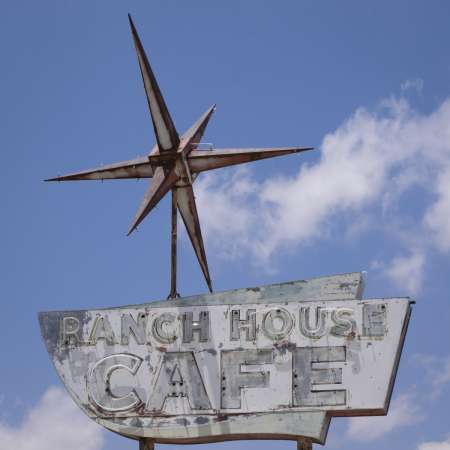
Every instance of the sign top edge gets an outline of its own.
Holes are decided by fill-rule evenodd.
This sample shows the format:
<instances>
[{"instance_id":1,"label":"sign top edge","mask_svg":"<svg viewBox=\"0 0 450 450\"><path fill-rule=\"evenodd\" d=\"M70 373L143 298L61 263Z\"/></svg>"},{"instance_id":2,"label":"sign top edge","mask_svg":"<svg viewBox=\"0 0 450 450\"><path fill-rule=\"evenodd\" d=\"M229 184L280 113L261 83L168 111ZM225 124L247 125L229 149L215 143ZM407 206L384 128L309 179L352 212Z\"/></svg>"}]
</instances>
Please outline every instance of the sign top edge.
<instances>
[{"instance_id":1,"label":"sign top edge","mask_svg":"<svg viewBox=\"0 0 450 450\"><path fill-rule=\"evenodd\" d=\"M304 280L297 280L254 287L240 288L205 294L194 295L168 300L158 300L111 307L89 308L101 311L105 310L141 307L145 304L153 308L166 307L199 306L210 306L220 304L232 304L265 303L292 301L294 297L296 302L302 301L355 300L361 300L364 288L364 276L362 272L347 273L313 278Z\"/></svg>"}]
</instances>

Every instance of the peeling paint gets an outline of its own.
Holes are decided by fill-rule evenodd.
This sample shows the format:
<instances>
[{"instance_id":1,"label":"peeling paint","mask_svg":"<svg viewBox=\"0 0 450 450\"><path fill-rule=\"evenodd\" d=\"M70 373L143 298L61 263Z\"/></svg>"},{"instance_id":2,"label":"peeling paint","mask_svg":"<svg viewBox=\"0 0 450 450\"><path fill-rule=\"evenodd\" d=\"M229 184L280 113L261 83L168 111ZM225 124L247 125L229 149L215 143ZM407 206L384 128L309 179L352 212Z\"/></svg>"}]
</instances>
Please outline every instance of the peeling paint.
<instances>
[{"instance_id":1,"label":"peeling paint","mask_svg":"<svg viewBox=\"0 0 450 450\"><path fill-rule=\"evenodd\" d=\"M330 418L334 415L385 414L393 386L393 380L410 313L410 301L406 299L376 299L360 301L356 298L360 288L360 276L346 275L267 286L258 290L237 290L170 301L148 303L126 307L83 311L50 312L39 315L43 339L57 371L71 395L88 416L110 429L127 437L144 437L159 442L195 443L246 437L294 439L306 437L314 442L324 442ZM348 282L354 288L349 299ZM369 379L372 389L365 388ZM346 287L339 293L340 286Z\"/></svg>"}]
</instances>

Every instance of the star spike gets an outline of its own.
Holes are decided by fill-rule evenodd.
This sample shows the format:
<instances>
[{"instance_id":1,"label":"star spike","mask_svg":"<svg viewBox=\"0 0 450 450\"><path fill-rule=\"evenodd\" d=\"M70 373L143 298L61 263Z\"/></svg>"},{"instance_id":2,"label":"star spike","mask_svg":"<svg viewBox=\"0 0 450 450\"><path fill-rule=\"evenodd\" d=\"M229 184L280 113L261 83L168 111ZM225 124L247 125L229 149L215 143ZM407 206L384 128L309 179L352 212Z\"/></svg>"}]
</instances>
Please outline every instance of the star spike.
<instances>
[{"instance_id":1,"label":"star spike","mask_svg":"<svg viewBox=\"0 0 450 450\"><path fill-rule=\"evenodd\" d=\"M265 148L243 149L217 149L206 151L200 151L196 150L191 152L189 156L189 166L192 173L196 173L230 166L245 163L302 152L312 150L312 147L287 147L285 148Z\"/></svg>"},{"instance_id":2,"label":"star spike","mask_svg":"<svg viewBox=\"0 0 450 450\"><path fill-rule=\"evenodd\" d=\"M191 185L180 187L177 188L177 205L196 255L210 292L212 292L212 285L205 251L196 204L193 189Z\"/></svg>"},{"instance_id":3,"label":"star spike","mask_svg":"<svg viewBox=\"0 0 450 450\"><path fill-rule=\"evenodd\" d=\"M156 79L154 75L134 24L130 14L128 14L129 22L140 68L146 94L149 108L151 115L155 134L158 146L160 152L169 151L175 151L178 149L179 137L161 92Z\"/></svg>"},{"instance_id":4,"label":"star spike","mask_svg":"<svg viewBox=\"0 0 450 450\"><path fill-rule=\"evenodd\" d=\"M135 159L119 163L99 167L79 172L73 173L43 180L47 182L62 181L93 180L122 179L128 179L151 178L153 175L153 169L148 157L140 157Z\"/></svg>"},{"instance_id":5,"label":"star spike","mask_svg":"<svg viewBox=\"0 0 450 450\"><path fill-rule=\"evenodd\" d=\"M170 191L179 178L174 168L166 175L162 167L158 167L155 171L153 178L144 196L144 198L128 231L127 236L129 236L138 226L142 221L159 202L164 197L166 193Z\"/></svg>"}]
</instances>

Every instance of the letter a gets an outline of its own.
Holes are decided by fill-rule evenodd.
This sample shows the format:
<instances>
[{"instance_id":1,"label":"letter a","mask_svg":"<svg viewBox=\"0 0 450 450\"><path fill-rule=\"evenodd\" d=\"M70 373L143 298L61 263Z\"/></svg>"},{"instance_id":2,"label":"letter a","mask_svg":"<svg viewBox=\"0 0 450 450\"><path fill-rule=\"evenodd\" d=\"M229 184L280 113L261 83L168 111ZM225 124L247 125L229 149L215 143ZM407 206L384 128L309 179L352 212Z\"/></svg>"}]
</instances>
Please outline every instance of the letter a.
<instances>
[{"instance_id":1,"label":"letter a","mask_svg":"<svg viewBox=\"0 0 450 450\"><path fill-rule=\"evenodd\" d=\"M193 352L169 352L164 354L163 361L153 391L147 403L147 409L151 411L163 411L167 398L187 397L190 406L192 410L207 410L212 408L199 370L193 354Z\"/></svg>"}]
</instances>

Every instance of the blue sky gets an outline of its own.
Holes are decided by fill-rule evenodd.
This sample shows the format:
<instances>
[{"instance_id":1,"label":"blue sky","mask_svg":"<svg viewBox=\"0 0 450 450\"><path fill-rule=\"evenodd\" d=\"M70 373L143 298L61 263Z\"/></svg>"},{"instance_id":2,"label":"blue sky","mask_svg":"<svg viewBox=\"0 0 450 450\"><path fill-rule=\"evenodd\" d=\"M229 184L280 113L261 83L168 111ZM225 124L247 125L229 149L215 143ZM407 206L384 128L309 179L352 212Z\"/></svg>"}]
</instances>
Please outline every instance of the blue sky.
<instances>
[{"instance_id":1,"label":"blue sky","mask_svg":"<svg viewBox=\"0 0 450 450\"><path fill-rule=\"evenodd\" d=\"M203 139L218 147L314 145L318 150L203 176L195 185L214 287L219 290L361 270L367 270L366 297L410 295L417 299L396 385L391 412L387 418L334 419L326 446L333 449L394 447L398 449L450 450L450 325L450 181L450 35L448 2L365 2L233 1L35 2L3 1L0 22L1 75L1 123L3 218L0 225L4 355L0 378L0 447L33 450L61 447L88 450L136 448L136 444L87 424L60 390L61 385L40 341L36 312L43 310L115 306L167 297L169 282L169 202L164 200L131 238L124 236L145 190L144 182L128 181L50 185L40 180L51 176L146 154L155 143L126 15L132 13L178 129L183 131L213 102L219 106ZM179 289L184 296L207 290L189 244L184 237L180 251ZM293 448L293 443L236 442L204 446L211 449ZM70 422L75 432L55 433L51 443L47 426L63 429Z\"/></svg>"}]
</instances>

